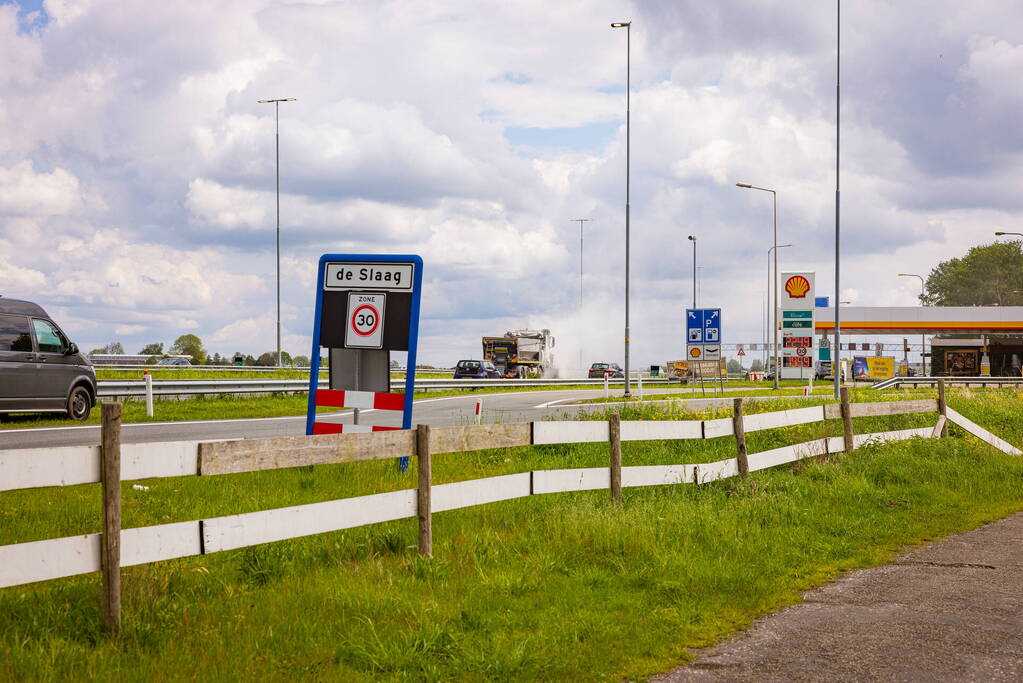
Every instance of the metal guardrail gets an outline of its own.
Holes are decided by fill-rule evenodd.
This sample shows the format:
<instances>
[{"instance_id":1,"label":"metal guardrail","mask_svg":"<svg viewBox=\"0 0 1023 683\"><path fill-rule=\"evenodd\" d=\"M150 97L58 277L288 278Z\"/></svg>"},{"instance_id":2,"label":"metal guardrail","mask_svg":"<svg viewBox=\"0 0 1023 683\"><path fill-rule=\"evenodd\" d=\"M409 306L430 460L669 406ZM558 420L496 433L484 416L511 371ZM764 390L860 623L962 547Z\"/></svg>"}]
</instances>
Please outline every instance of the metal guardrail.
<instances>
[{"instance_id":1,"label":"metal guardrail","mask_svg":"<svg viewBox=\"0 0 1023 683\"><path fill-rule=\"evenodd\" d=\"M172 396L210 394L233 394L287 392L303 392L308 390L308 379L295 379L181 380L152 380L154 396ZM470 389L511 387L576 386L581 385L599 387L604 385L604 379L499 379L481 380L423 379L414 381L416 390ZM130 396L146 396L145 382L141 380L99 380L97 393L101 397ZM668 384L668 378L644 378L643 384ZM392 389L404 389L404 379L392 379L390 383ZM608 380L609 385L623 385L625 380L621 378ZM320 386L326 386L326 379L320 378Z\"/></svg>"},{"instance_id":2,"label":"metal guardrail","mask_svg":"<svg viewBox=\"0 0 1023 683\"><path fill-rule=\"evenodd\" d=\"M932 387L937 386L938 380L943 381L947 385L959 385L984 387L993 386L1023 386L1023 377L1004 377L979 376L975 377L895 377L887 379L873 385L871 389L880 390L907 385Z\"/></svg>"}]
</instances>

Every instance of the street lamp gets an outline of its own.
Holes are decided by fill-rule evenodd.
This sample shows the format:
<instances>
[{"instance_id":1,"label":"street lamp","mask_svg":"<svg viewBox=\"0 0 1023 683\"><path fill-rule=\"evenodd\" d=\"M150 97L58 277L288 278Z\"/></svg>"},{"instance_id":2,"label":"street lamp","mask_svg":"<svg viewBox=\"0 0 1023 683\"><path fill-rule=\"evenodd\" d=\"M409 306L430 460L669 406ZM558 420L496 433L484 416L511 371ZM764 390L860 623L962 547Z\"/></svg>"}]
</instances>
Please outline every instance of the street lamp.
<instances>
[{"instance_id":1,"label":"street lamp","mask_svg":"<svg viewBox=\"0 0 1023 683\"><path fill-rule=\"evenodd\" d=\"M924 306L925 286L924 278L918 274L898 273L898 277L915 277L920 280L921 288L921 293L920 298L921 306ZM921 367L922 371L925 370L925 361L924 357L925 349L925 335L921 333Z\"/></svg>"},{"instance_id":2,"label":"street lamp","mask_svg":"<svg viewBox=\"0 0 1023 683\"><path fill-rule=\"evenodd\" d=\"M689 235L688 238L693 244L693 309L695 310L697 306L697 253L696 249L697 239L694 235Z\"/></svg>"},{"instance_id":3,"label":"street lamp","mask_svg":"<svg viewBox=\"0 0 1023 683\"><path fill-rule=\"evenodd\" d=\"M836 301L834 317L834 349L840 349L840 291L840 172L840 27L840 0L836 0L836 169L835 192L835 285L834 289ZM834 396L835 400L840 400L841 374L839 366L833 364L834 388Z\"/></svg>"},{"instance_id":4,"label":"street lamp","mask_svg":"<svg viewBox=\"0 0 1023 683\"><path fill-rule=\"evenodd\" d=\"M767 250L768 262L768 275L769 297L770 299L771 273L771 256L773 251L774 257L774 265L775 271L773 280L774 284L773 332L772 335L774 356L774 388L779 389L779 378L780 374L779 367L778 328L778 292L777 249L791 247L793 244L785 244L781 245L774 245Z\"/></svg>"},{"instance_id":5,"label":"street lamp","mask_svg":"<svg viewBox=\"0 0 1023 683\"><path fill-rule=\"evenodd\" d=\"M579 223L580 237L579 266L579 299L578 312L581 317L581 312L583 297L583 287L582 283L583 279L583 224L592 220L585 217L581 219L570 219L570 221ZM579 355L579 364L582 368L582 336L580 336Z\"/></svg>"},{"instance_id":6,"label":"street lamp","mask_svg":"<svg viewBox=\"0 0 1023 683\"><path fill-rule=\"evenodd\" d=\"M1019 236L1023 237L1023 233L1017 232L1010 232L996 231L994 234L997 236L1003 236L1008 235Z\"/></svg>"},{"instance_id":7,"label":"street lamp","mask_svg":"<svg viewBox=\"0 0 1023 683\"><path fill-rule=\"evenodd\" d=\"M275 103L275 146L276 168L276 287L277 310L276 333L277 366L281 368L282 362L280 311L280 228L279 175L279 103L296 101L295 97L275 99L259 100L258 103Z\"/></svg>"},{"instance_id":8,"label":"street lamp","mask_svg":"<svg viewBox=\"0 0 1023 683\"><path fill-rule=\"evenodd\" d=\"M737 187L768 192L772 193L773 217L773 242L775 279L774 288L774 327L775 331L773 336L775 348L775 361L774 384L775 389L779 388L778 378L779 372L777 346L777 310L778 306L777 259L777 249L780 248L777 243L777 204L776 199L777 195L775 190L767 188L755 186L747 183L736 183ZM769 287L770 289L770 260L768 266Z\"/></svg>"},{"instance_id":9,"label":"street lamp","mask_svg":"<svg viewBox=\"0 0 1023 683\"><path fill-rule=\"evenodd\" d=\"M631 21L627 22L616 22L611 24L612 28L626 28L627 36L627 75L626 140L626 190L625 223L625 325L624 354L624 365L625 383L624 398L630 397L630 366L629 349L630 341L629 318L629 300L630 234L630 122L631 58Z\"/></svg>"}]
</instances>

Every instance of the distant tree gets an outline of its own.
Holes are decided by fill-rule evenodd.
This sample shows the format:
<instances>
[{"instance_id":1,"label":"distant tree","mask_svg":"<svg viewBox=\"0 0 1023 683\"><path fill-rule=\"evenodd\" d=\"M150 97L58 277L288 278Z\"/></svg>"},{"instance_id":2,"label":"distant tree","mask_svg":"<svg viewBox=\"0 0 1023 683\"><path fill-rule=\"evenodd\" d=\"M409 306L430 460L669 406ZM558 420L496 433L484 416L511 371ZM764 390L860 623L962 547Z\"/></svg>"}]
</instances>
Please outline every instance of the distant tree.
<instances>
[{"instance_id":1,"label":"distant tree","mask_svg":"<svg viewBox=\"0 0 1023 683\"><path fill-rule=\"evenodd\" d=\"M754 371L762 371L764 368L764 362L760 359L754 359L751 363L750 369Z\"/></svg>"},{"instance_id":2,"label":"distant tree","mask_svg":"<svg viewBox=\"0 0 1023 683\"><path fill-rule=\"evenodd\" d=\"M170 354L177 355L186 355L190 356L194 364L202 364L206 359L206 352L203 348L201 339L195 335L191 334L187 334L178 337L170 348Z\"/></svg>"},{"instance_id":3,"label":"distant tree","mask_svg":"<svg viewBox=\"0 0 1023 683\"><path fill-rule=\"evenodd\" d=\"M90 351L90 355L95 354L125 354L123 346L120 342L112 342L104 346Z\"/></svg>"},{"instance_id":4,"label":"distant tree","mask_svg":"<svg viewBox=\"0 0 1023 683\"><path fill-rule=\"evenodd\" d=\"M211 362L216 365L220 365L222 363L222 359L219 353L215 353L213 357L212 358Z\"/></svg>"},{"instance_id":5,"label":"distant tree","mask_svg":"<svg viewBox=\"0 0 1023 683\"><path fill-rule=\"evenodd\" d=\"M735 374L741 372L742 369L739 361L733 358L728 360L726 364L726 371L731 374Z\"/></svg>"},{"instance_id":6,"label":"distant tree","mask_svg":"<svg viewBox=\"0 0 1023 683\"><path fill-rule=\"evenodd\" d=\"M138 354L150 356L162 356L164 353L164 347L163 343L152 343L145 345Z\"/></svg>"},{"instance_id":7,"label":"distant tree","mask_svg":"<svg viewBox=\"0 0 1023 683\"><path fill-rule=\"evenodd\" d=\"M944 261L931 270L926 281L926 294L923 298L924 304L934 306L1023 305L1023 251L1020 240L972 247L965 256Z\"/></svg>"},{"instance_id":8,"label":"distant tree","mask_svg":"<svg viewBox=\"0 0 1023 683\"><path fill-rule=\"evenodd\" d=\"M255 365L259 366L268 367L273 367L276 363L276 354L271 352L263 352L258 358L255 362Z\"/></svg>"},{"instance_id":9,"label":"distant tree","mask_svg":"<svg viewBox=\"0 0 1023 683\"><path fill-rule=\"evenodd\" d=\"M391 360L390 365L390 369L394 370L399 369L400 369L400 366L397 360Z\"/></svg>"},{"instance_id":10,"label":"distant tree","mask_svg":"<svg viewBox=\"0 0 1023 683\"><path fill-rule=\"evenodd\" d=\"M294 357L293 362L294 367L310 367L310 359L306 356L301 355Z\"/></svg>"}]
</instances>

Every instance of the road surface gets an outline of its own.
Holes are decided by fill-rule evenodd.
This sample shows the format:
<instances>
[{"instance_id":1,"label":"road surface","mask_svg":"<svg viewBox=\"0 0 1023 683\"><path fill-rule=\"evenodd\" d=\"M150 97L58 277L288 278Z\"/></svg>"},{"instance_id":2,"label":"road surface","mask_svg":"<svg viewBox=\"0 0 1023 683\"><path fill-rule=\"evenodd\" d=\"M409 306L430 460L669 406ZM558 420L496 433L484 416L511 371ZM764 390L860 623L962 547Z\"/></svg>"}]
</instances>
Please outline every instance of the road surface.
<instances>
[{"instance_id":1,"label":"road surface","mask_svg":"<svg viewBox=\"0 0 1023 683\"><path fill-rule=\"evenodd\" d=\"M469 393L462 395L433 398L425 397L414 402L413 424L429 424L433 426L468 425L472 421L476 399L483 399L483 421L489 423L521 422L576 415L581 411L602 409L602 405L566 406L560 404L584 399L603 397L603 388L596 390L551 390L486 394ZM305 433L305 416L176 422L133 423L122 425L122 443L131 443L248 438L263 438L301 435ZM98 424L49 428L16 428L0 430L0 449L93 445L100 442L100 429ZM400 415L394 411L361 410L360 424L391 426L400 426ZM354 417L350 410L321 416L321 420L351 424ZM717 403L730 405L730 399L697 399L692 406L701 408ZM657 394L669 393L658 387ZM675 390L688 395L690 390ZM620 389L612 395L623 393Z\"/></svg>"}]
</instances>

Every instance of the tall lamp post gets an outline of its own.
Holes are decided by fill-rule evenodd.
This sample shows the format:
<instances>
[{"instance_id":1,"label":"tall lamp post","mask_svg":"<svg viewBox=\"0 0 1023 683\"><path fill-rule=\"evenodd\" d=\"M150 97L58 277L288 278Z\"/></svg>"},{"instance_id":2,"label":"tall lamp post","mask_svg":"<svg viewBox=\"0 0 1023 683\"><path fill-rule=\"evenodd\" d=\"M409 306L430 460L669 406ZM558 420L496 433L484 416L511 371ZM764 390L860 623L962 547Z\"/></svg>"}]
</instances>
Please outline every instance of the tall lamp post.
<instances>
[{"instance_id":1,"label":"tall lamp post","mask_svg":"<svg viewBox=\"0 0 1023 683\"><path fill-rule=\"evenodd\" d=\"M773 381L774 389L778 389L780 376L778 338L778 289L777 250L781 248L785 248L793 246L792 244L785 244L781 245L774 245L767 250L768 279L769 293L770 299L770 289L772 280L771 275L771 257L773 252L774 258L774 267L775 271L773 280L774 286L773 329L771 337L772 341L774 364L774 377Z\"/></svg>"},{"instance_id":2,"label":"tall lamp post","mask_svg":"<svg viewBox=\"0 0 1023 683\"><path fill-rule=\"evenodd\" d=\"M775 348L774 358L775 360L774 385L775 390L779 388L779 373L777 343L777 310L778 306L777 261L777 249L780 248L777 243L777 192L773 189L756 186L746 183L736 183L737 187L768 192L772 193L773 219L773 247L768 253L774 252L774 268L775 272L774 295L774 326L773 341ZM768 271L770 287L770 261Z\"/></svg>"},{"instance_id":3,"label":"tall lamp post","mask_svg":"<svg viewBox=\"0 0 1023 683\"><path fill-rule=\"evenodd\" d=\"M840 157L840 19L840 0L836 0L836 171L835 194L835 286L834 291L836 300L834 326L834 349L840 349L840 297L841 293L840 284L840 186L839 179L840 167L839 163ZM833 364L834 388L834 396L836 400L840 399L841 377L840 367Z\"/></svg>"},{"instance_id":4,"label":"tall lamp post","mask_svg":"<svg viewBox=\"0 0 1023 683\"><path fill-rule=\"evenodd\" d=\"M922 306L924 306L925 286L925 280L921 275L917 274L899 273L898 277L915 277L920 280L921 288L920 301ZM921 333L921 367L922 371L926 369L924 357L925 349L925 335ZM925 376L928 373L924 372Z\"/></svg>"},{"instance_id":5,"label":"tall lamp post","mask_svg":"<svg viewBox=\"0 0 1023 683\"><path fill-rule=\"evenodd\" d=\"M580 237L579 266L579 298L578 311L581 316L583 296L583 229L585 221L590 223L591 219L585 218L580 219L570 219L570 221L579 223ZM582 336L580 336L579 349L579 361L580 369L582 366L582 359L583 355L582 344Z\"/></svg>"},{"instance_id":6,"label":"tall lamp post","mask_svg":"<svg viewBox=\"0 0 1023 683\"><path fill-rule=\"evenodd\" d=\"M1008 235L1017 236L1023 236L1023 233L1017 232L1010 232L996 231L994 234L997 236L1004 236Z\"/></svg>"},{"instance_id":7,"label":"tall lamp post","mask_svg":"<svg viewBox=\"0 0 1023 683\"><path fill-rule=\"evenodd\" d=\"M697 244L697 239L694 235L689 235L688 238L693 243L693 309L696 310L698 301L697 298L697 252L696 248Z\"/></svg>"},{"instance_id":8,"label":"tall lamp post","mask_svg":"<svg viewBox=\"0 0 1023 683\"><path fill-rule=\"evenodd\" d=\"M276 329L276 344L277 366L281 367L282 363L280 307L280 224L279 159L279 103L296 101L296 97L275 99L259 100L258 103L275 103L275 147L276 169L276 304L277 308Z\"/></svg>"},{"instance_id":9,"label":"tall lamp post","mask_svg":"<svg viewBox=\"0 0 1023 683\"><path fill-rule=\"evenodd\" d=\"M616 22L611 24L612 28L626 28L627 36L627 73L626 144L626 195L625 218L625 328L624 351L624 364L625 384L624 397L630 397L630 362L629 353L630 345L629 312L630 232L630 122L631 60L631 21L627 22Z\"/></svg>"}]
</instances>

